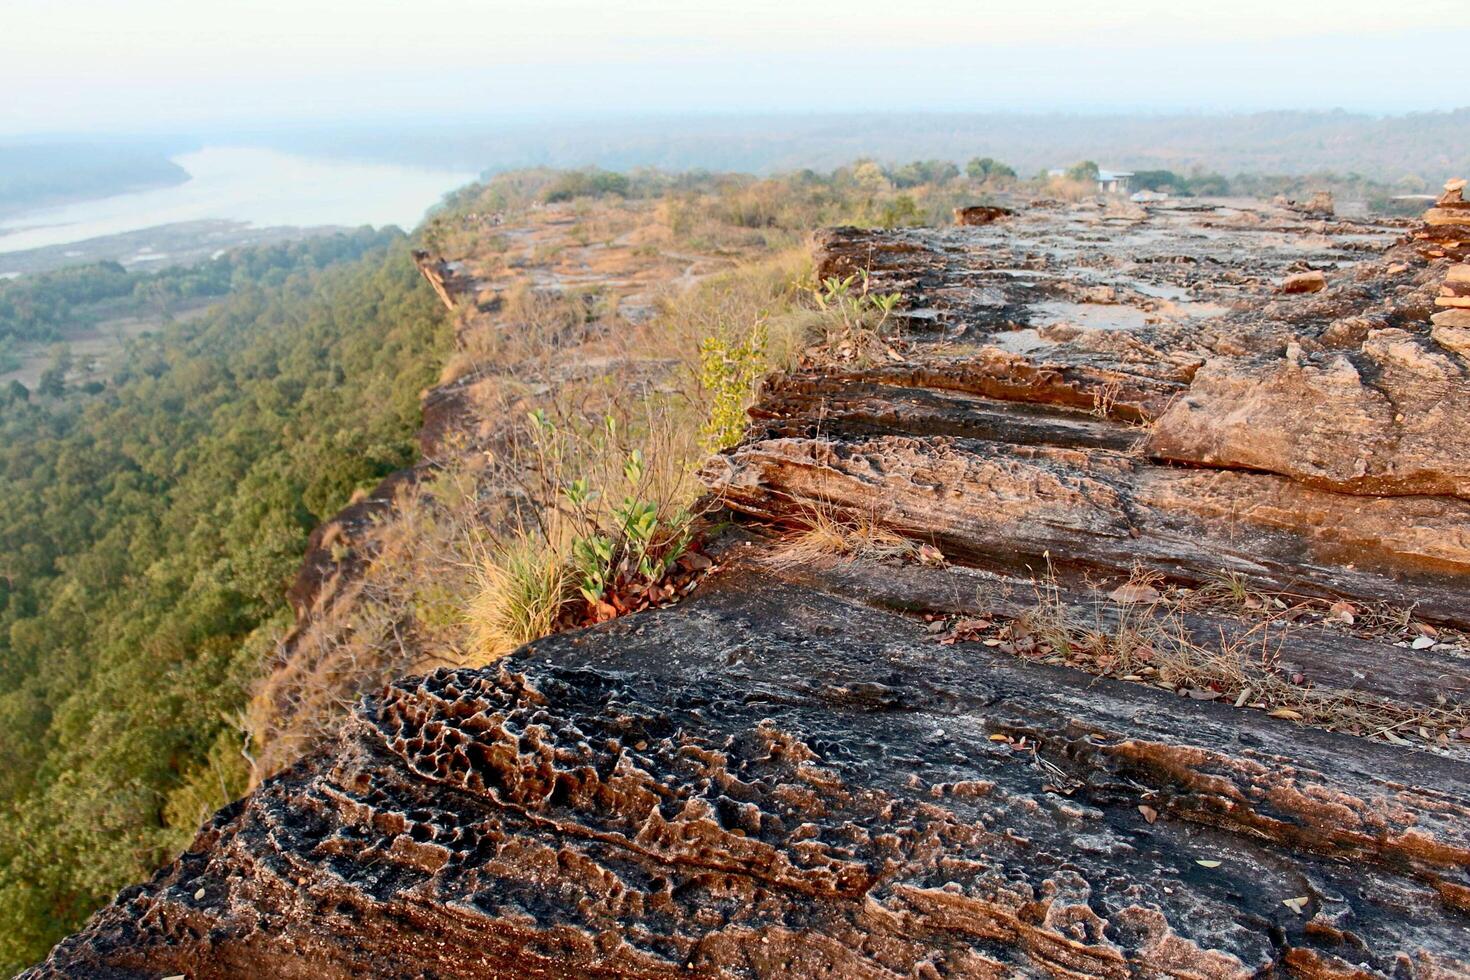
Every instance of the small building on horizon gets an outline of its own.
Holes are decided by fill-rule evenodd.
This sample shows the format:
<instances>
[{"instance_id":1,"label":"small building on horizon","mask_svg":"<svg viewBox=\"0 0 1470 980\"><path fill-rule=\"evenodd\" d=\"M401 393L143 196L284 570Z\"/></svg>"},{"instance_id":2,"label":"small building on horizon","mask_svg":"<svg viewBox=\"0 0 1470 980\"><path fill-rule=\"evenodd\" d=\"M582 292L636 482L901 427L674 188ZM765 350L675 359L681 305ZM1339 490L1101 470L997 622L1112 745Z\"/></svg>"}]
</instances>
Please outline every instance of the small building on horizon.
<instances>
[{"instance_id":1,"label":"small building on horizon","mask_svg":"<svg viewBox=\"0 0 1470 980\"><path fill-rule=\"evenodd\" d=\"M1115 171L1099 168L1097 180L1099 191L1103 193L1120 194L1128 193L1130 179L1134 176L1134 172L1122 171Z\"/></svg>"}]
</instances>

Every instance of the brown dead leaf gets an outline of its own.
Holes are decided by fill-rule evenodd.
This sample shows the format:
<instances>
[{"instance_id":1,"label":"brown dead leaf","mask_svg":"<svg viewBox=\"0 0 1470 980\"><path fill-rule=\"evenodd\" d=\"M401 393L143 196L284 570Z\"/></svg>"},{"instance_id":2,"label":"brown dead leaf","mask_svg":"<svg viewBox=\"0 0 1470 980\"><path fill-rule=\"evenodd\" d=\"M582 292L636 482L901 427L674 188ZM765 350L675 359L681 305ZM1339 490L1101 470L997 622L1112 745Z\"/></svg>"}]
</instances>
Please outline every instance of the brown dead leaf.
<instances>
[{"instance_id":1,"label":"brown dead leaf","mask_svg":"<svg viewBox=\"0 0 1470 980\"><path fill-rule=\"evenodd\" d=\"M1267 716L1275 718L1298 721L1302 720L1304 716L1301 713L1289 708L1278 708L1269 712Z\"/></svg>"},{"instance_id":2,"label":"brown dead leaf","mask_svg":"<svg viewBox=\"0 0 1470 980\"><path fill-rule=\"evenodd\" d=\"M1126 583L1119 586L1109 593L1108 597L1116 603L1124 605L1145 602L1152 602L1158 599L1160 594L1157 590L1147 585L1132 583Z\"/></svg>"},{"instance_id":3,"label":"brown dead leaf","mask_svg":"<svg viewBox=\"0 0 1470 980\"><path fill-rule=\"evenodd\" d=\"M1158 814L1151 806L1141 804L1137 808L1144 818L1147 823L1151 825L1157 820Z\"/></svg>"},{"instance_id":4,"label":"brown dead leaf","mask_svg":"<svg viewBox=\"0 0 1470 980\"><path fill-rule=\"evenodd\" d=\"M921 564L938 566L946 563L945 557L939 549L927 543L919 546L917 553L918 560Z\"/></svg>"}]
</instances>

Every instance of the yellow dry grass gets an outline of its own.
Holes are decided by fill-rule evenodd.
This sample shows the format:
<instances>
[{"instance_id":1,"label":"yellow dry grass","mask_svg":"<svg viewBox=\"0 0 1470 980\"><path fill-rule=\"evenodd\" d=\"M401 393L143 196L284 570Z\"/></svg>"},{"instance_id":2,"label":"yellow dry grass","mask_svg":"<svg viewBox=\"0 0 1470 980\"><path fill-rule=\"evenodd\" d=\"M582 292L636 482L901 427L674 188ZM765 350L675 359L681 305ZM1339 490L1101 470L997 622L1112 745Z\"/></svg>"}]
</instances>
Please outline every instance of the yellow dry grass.
<instances>
[{"instance_id":1,"label":"yellow dry grass","mask_svg":"<svg viewBox=\"0 0 1470 980\"><path fill-rule=\"evenodd\" d=\"M552 633L571 593L564 552L524 533L511 535L491 549L484 549L472 570L473 592L466 605L466 618L472 643L470 662L488 663L533 640Z\"/></svg>"},{"instance_id":2,"label":"yellow dry grass","mask_svg":"<svg viewBox=\"0 0 1470 980\"><path fill-rule=\"evenodd\" d=\"M854 518L846 517L833 505L822 503L805 507L800 519L800 526L772 551L768 560L774 567L785 568L837 559L878 561L912 556L918 551L918 544L883 525L872 514Z\"/></svg>"}]
</instances>

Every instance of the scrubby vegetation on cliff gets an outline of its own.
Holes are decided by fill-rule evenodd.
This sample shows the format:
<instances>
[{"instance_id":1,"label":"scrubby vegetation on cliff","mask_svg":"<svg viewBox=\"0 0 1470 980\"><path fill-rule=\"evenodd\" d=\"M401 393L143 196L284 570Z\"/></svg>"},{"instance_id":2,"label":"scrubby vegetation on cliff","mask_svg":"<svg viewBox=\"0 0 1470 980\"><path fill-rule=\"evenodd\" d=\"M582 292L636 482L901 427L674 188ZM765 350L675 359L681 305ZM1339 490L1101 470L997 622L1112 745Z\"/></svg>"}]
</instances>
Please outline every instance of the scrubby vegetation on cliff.
<instances>
[{"instance_id":1,"label":"scrubby vegetation on cliff","mask_svg":"<svg viewBox=\"0 0 1470 980\"><path fill-rule=\"evenodd\" d=\"M234 291L203 318L133 342L125 367L106 392L84 402L15 403L0 411L0 702L0 808L7 831L0 841L0 969L10 972L34 960L115 891L169 858L193 835L202 817L242 791L248 775L238 714L289 615L282 597L314 526L341 507L355 491L412 462L419 393L436 372L446 334L432 296L414 272L403 234L390 230L250 252L191 272L140 278L142 284L226 282Z\"/></svg>"},{"instance_id":2,"label":"scrubby vegetation on cliff","mask_svg":"<svg viewBox=\"0 0 1470 980\"><path fill-rule=\"evenodd\" d=\"M949 221L953 205L1004 192L1010 177L971 180L934 167L934 181L904 188L869 162L824 175L807 172L762 179L739 175L634 173L622 181L536 170L506 174L455 194L420 232L426 246L455 263L457 346L430 397L429 466L366 526L329 528L333 549L355 557L330 571L286 657L270 671L252 703L249 725L258 746L258 776L270 775L334 732L356 696L400 676L444 665L480 665L537 636L678 597L703 565L688 513L701 493L692 471L707 454L738 439L761 377L793 363L813 340L864 357L874 351L863 336L885 315L859 282L819 284L810 265L809 234L824 223L888 224L898 212L906 223Z\"/></svg>"}]
</instances>

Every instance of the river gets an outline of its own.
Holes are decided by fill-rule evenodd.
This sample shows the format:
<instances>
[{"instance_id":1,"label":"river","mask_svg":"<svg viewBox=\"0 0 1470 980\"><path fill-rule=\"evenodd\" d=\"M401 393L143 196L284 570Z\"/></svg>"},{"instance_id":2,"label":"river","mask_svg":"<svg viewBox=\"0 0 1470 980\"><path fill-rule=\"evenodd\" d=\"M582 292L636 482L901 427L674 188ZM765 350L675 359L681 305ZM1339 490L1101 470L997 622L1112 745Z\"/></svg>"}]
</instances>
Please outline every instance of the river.
<instances>
[{"instance_id":1,"label":"river","mask_svg":"<svg viewBox=\"0 0 1470 980\"><path fill-rule=\"evenodd\" d=\"M252 147L209 147L173 158L191 177L180 184L19 213L0 220L0 254L63 245L170 224L213 219L243 222L256 227L341 225L347 226L395 224L410 230L444 194L475 179L475 174L298 155Z\"/></svg>"}]
</instances>

